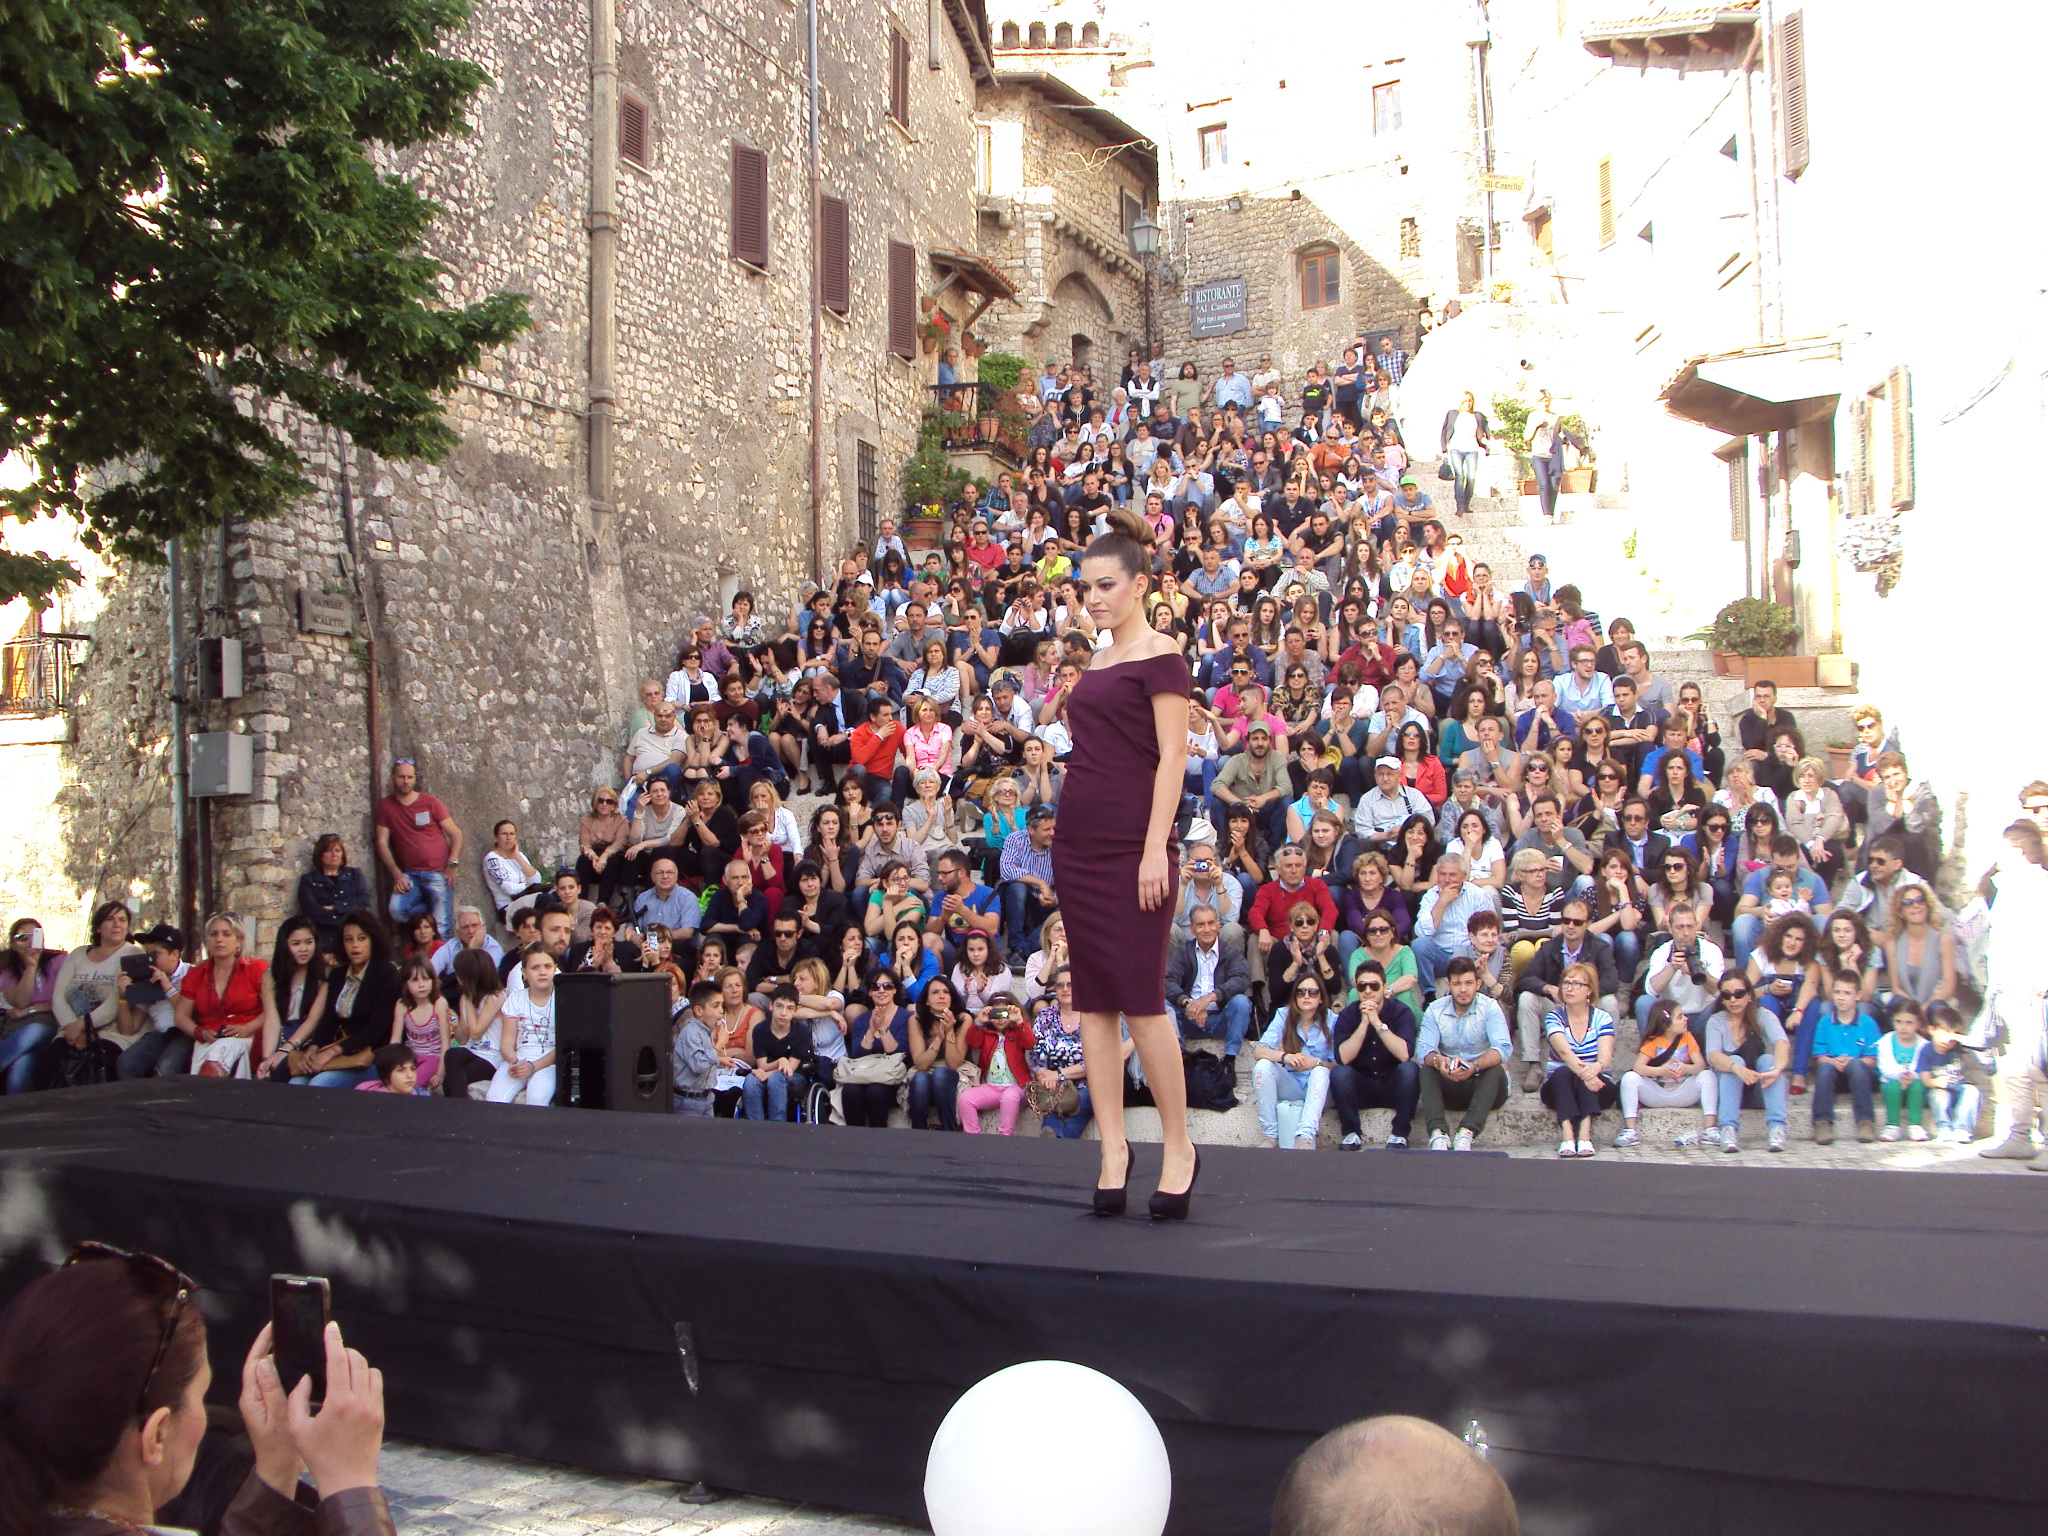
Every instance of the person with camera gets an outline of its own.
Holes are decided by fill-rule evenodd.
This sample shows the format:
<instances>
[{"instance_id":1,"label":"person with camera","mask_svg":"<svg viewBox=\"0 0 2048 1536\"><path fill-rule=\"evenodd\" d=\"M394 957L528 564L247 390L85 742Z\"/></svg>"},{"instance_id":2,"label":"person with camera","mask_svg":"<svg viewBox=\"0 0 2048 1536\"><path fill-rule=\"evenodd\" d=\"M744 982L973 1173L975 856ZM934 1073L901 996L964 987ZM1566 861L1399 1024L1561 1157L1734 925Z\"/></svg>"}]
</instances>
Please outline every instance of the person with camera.
<instances>
[{"instance_id":1,"label":"person with camera","mask_svg":"<svg viewBox=\"0 0 2048 1536\"><path fill-rule=\"evenodd\" d=\"M130 1536L150 1529L189 1482L208 1423L206 1400L211 1381L206 1328L193 1281L160 1258L89 1243L75 1248L64 1266L29 1284L0 1315L0 1531L70 1536ZM376 1473L384 1426L383 1377L328 1324L324 1336L327 1382L324 1403L315 1410L309 1375L286 1387L272 1354L270 1326L260 1331L243 1364L239 1407L255 1465L219 1523L220 1536L390 1536L395 1526ZM303 1472L310 1472L319 1503L309 1510L293 1498Z\"/></svg>"},{"instance_id":2,"label":"person with camera","mask_svg":"<svg viewBox=\"0 0 2048 1536\"><path fill-rule=\"evenodd\" d=\"M1672 1002L1697 1030L1715 1010L1718 984L1727 962L1720 948L1701 936L1698 915L1692 907L1680 905L1671 909L1669 941L1653 950L1635 1006L1639 1025L1646 1023L1651 1005L1660 998Z\"/></svg>"}]
</instances>

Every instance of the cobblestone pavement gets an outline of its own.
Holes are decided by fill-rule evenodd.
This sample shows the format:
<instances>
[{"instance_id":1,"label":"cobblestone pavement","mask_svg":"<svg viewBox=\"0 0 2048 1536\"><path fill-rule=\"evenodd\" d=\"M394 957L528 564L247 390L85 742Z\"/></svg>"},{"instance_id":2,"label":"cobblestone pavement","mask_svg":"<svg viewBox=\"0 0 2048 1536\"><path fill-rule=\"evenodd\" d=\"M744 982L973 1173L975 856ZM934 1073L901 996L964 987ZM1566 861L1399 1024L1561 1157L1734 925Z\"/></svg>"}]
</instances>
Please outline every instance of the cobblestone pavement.
<instances>
[{"instance_id":1,"label":"cobblestone pavement","mask_svg":"<svg viewBox=\"0 0 2048 1536\"><path fill-rule=\"evenodd\" d=\"M385 1446L380 1471L400 1536L597 1536L607 1530L642 1536L858 1536L864 1533L901 1533L914 1528L884 1518L733 1495L707 1506L680 1502L678 1485L666 1482L605 1477L569 1468L394 1440Z\"/></svg>"}]
</instances>

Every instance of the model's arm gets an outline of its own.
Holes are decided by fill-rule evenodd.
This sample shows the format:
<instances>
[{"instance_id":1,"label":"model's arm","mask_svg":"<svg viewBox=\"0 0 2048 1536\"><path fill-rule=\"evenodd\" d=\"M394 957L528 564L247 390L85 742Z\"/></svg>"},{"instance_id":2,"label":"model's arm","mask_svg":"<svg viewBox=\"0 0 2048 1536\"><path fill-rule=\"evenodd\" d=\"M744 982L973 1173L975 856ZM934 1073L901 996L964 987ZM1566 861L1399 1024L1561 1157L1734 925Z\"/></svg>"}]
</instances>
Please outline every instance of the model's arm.
<instances>
[{"instance_id":1,"label":"model's arm","mask_svg":"<svg viewBox=\"0 0 2048 1536\"><path fill-rule=\"evenodd\" d=\"M1155 910L1166 898L1170 876L1166 848L1182 792L1187 754L1186 735L1187 706L1184 696L1164 690L1151 696L1159 755L1152 792L1146 840L1139 873L1139 895L1141 910Z\"/></svg>"}]
</instances>

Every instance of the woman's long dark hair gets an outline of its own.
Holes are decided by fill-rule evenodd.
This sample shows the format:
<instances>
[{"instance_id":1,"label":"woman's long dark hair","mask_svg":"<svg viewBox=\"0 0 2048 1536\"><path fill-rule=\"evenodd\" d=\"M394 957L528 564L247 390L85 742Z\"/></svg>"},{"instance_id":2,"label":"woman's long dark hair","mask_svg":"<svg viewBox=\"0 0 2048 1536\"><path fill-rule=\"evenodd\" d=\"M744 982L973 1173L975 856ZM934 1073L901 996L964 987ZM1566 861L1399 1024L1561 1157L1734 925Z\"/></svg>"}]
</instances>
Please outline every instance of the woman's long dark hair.
<instances>
[{"instance_id":1,"label":"woman's long dark hair","mask_svg":"<svg viewBox=\"0 0 2048 1536\"><path fill-rule=\"evenodd\" d=\"M125 1434L147 1415L182 1403L206 1356L206 1328L196 1301L188 1296L179 1308L168 1345L163 1334L176 1293L172 1276L137 1259L105 1258L65 1266L30 1283L0 1314L0 1533L40 1532L52 1503L80 1497L105 1472Z\"/></svg>"},{"instance_id":2,"label":"woman's long dark hair","mask_svg":"<svg viewBox=\"0 0 2048 1536\"><path fill-rule=\"evenodd\" d=\"M382 920L375 913L365 909L357 909L346 914L338 926L339 931L355 926L370 939L370 952L365 971L392 960L392 940Z\"/></svg>"},{"instance_id":3,"label":"woman's long dark hair","mask_svg":"<svg viewBox=\"0 0 2048 1536\"><path fill-rule=\"evenodd\" d=\"M274 993L281 1010L286 1005L299 968L289 948L289 940L301 931L315 936L315 953L305 968L305 995L309 999L327 979L327 961L318 944L317 931L309 920L299 915L285 920L280 926L273 950L270 972Z\"/></svg>"},{"instance_id":4,"label":"woman's long dark hair","mask_svg":"<svg viewBox=\"0 0 2048 1536\"><path fill-rule=\"evenodd\" d=\"M475 1006L480 1006L486 998L503 990L503 982L496 966L485 951L464 948L454 958L452 970L461 997Z\"/></svg>"}]
</instances>

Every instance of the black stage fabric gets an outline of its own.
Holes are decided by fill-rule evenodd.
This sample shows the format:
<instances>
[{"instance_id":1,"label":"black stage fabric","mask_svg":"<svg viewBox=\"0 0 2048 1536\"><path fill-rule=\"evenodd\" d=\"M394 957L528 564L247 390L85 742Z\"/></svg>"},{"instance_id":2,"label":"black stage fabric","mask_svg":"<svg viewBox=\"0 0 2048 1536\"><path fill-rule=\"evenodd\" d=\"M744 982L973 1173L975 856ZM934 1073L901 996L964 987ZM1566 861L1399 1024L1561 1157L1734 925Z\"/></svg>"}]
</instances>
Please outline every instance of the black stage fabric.
<instances>
[{"instance_id":1,"label":"black stage fabric","mask_svg":"<svg viewBox=\"0 0 2048 1536\"><path fill-rule=\"evenodd\" d=\"M2048 1531L2048 1468L2038 1450L2048 1350L2044 1181L1994 1177L1589 1164L1415 1153L1309 1157L1208 1147L1193 1220L1182 1226L1090 1218L1094 1145L519 1108L185 1079L18 1096L0 1106L0 1290L11 1293L84 1236L163 1253L201 1279L225 1382L265 1313L270 1271L327 1273L347 1335L385 1369L392 1431L413 1438L922 1520L923 1461L933 1431L959 1392L996 1368L1037 1357L1080 1361L1131 1386L1159 1421L1173 1459L1175 1536L1261 1533L1283 1468L1317 1433L1362 1414L1406 1411L1455 1427L1479 1420L1534 1532L1682 1535ZM1021 1424L988 1464L1059 1531L1059 1423ZM1140 1147L1134 1194L1157 1179L1157 1147Z\"/></svg>"}]
</instances>

